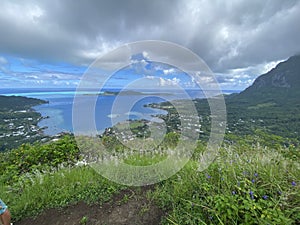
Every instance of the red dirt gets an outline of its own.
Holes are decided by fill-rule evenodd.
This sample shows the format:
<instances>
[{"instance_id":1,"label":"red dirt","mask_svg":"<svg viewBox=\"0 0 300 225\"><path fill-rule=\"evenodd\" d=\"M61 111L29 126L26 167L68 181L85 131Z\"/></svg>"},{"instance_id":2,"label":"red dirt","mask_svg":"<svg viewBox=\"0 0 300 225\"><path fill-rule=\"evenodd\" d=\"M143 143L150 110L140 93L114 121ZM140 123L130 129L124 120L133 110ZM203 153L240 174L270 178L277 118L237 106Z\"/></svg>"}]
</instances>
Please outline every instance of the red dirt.
<instances>
[{"instance_id":1,"label":"red dirt","mask_svg":"<svg viewBox=\"0 0 300 225\"><path fill-rule=\"evenodd\" d=\"M125 190L113 197L112 200L102 205L89 205L83 202L82 202L59 209L48 209L35 218L27 218L21 221L15 222L14 225L87 225L158 225L165 213L146 198L146 194L149 188L143 188L138 191L138 189L131 189ZM84 218L86 218L86 223L84 223Z\"/></svg>"}]
</instances>

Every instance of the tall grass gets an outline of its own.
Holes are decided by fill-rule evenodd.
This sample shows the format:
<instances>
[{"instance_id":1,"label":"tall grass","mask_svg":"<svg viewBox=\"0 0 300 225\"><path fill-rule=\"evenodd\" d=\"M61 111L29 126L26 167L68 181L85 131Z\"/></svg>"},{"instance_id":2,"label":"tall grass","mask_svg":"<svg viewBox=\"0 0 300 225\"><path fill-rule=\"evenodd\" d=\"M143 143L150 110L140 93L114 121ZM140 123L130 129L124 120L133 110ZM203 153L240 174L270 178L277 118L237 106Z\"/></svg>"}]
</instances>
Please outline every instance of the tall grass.
<instances>
[{"instance_id":1,"label":"tall grass","mask_svg":"<svg viewBox=\"0 0 300 225\"><path fill-rule=\"evenodd\" d=\"M243 144L229 145L221 147L213 163L205 171L198 171L201 167L200 160L202 154L205 149L205 145L199 144L191 159L182 170L166 180L156 184L155 189L149 196L163 209L168 212L162 223L167 224L267 224L300 224L300 186L299 147L286 147L270 148L258 145ZM9 172L1 171L5 179L0 179L0 188L1 198L9 205L14 221L27 217L36 215L44 209L56 207L62 207L80 201L91 203L102 203L111 199L112 195L125 187L114 183L104 178L87 166L77 166L73 163L62 166L55 165L54 169L45 164L45 166L38 164L34 167L29 165L30 170L24 170L24 163L20 157L26 159L30 156L41 155L34 147L24 150L24 148L0 155L0 161L4 162L6 158L11 160L11 164L7 171L13 171L13 182L9 181ZM146 166L158 163L166 158L167 151L161 148L155 150L154 154L139 154L138 151L128 155L123 162L135 166ZM55 151L57 157L66 157L60 151L66 152L64 148L58 147ZM71 140L65 140L68 144Z\"/></svg>"},{"instance_id":2,"label":"tall grass","mask_svg":"<svg viewBox=\"0 0 300 225\"><path fill-rule=\"evenodd\" d=\"M55 172L43 173L38 172L29 174L24 174L17 183L10 185L1 185L0 191L1 193L1 197L9 206L14 220L19 220L25 217L28 217L36 215L45 209L50 208L61 207L80 201L84 201L88 203L102 203L109 200L112 196L123 187L107 180L102 177L89 167L83 166L82 167L72 168L63 168Z\"/></svg>"},{"instance_id":3,"label":"tall grass","mask_svg":"<svg viewBox=\"0 0 300 225\"><path fill-rule=\"evenodd\" d=\"M206 171L202 172L198 172L197 156L182 170L170 179L159 184L153 194L159 205L170 212L163 224L273 224L298 224L300 221L300 185L299 187L300 176L299 163L293 160L285 158L280 152L289 151L288 147L277 150L265 148L258 146L253 147L249 146L242 148L239 146L227 146L219 150L219 155Z\"/></svg>"}]
</instances>

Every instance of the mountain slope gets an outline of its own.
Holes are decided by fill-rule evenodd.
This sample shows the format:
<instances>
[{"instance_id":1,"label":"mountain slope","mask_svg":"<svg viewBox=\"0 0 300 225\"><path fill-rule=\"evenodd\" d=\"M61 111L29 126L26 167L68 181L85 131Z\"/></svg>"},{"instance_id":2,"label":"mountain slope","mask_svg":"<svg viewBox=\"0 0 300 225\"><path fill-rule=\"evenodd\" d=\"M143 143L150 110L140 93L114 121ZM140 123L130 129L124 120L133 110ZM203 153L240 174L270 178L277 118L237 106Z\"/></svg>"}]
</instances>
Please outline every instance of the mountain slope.
<instances>
[{"instance_id":1,"label":"mountain slope","mask_svg":"<svg viewBox=\"0 0 300 225\"><path fill-rule=\"evenodd\" d=\"M226 98L226 102L228 118L228 126L230 131L238 134L245 133L249 134L258 129L263 129L269 133L279 135L285 137L290 137L300 139L299 135L300 129L300 55L290 57L287 61L279 63L274 69L258 77L250 87L238 94L232 95Z\"/></svg>"},{"instance_id":2,"label":"mountain slope","mask_svg":"<svg viewBox=\"0 0 300 225\"><path fill-rule=\"evenodd\" d=\"M232 99L235 101L243 101L245 100L249 103L256 103L261 102L272 101L275 103L285 104L288 103L299 103L300 95L300 55L290 57L287 61L279 63L274 69L258 77L251 86L246 89L238 95L234 96Z\"/></svg>"}]
</instances>

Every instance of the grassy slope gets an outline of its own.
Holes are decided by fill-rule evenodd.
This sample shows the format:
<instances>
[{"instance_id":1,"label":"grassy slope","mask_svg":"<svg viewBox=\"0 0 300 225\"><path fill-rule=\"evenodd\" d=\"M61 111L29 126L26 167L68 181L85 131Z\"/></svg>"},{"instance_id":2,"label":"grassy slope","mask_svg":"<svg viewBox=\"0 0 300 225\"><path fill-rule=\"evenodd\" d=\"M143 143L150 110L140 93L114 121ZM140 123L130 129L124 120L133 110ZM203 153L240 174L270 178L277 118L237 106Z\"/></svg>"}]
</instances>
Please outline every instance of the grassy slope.
<instances>
[{"instance_id":1,"label":"grassy slope","mask_svg":"<svg viewBox=\"0 0 300 225\"><path fill-rule=\"evenodd\" d=\"M216 159L207 170L202 172L198 171L200 155L205 149L203 144L199 144L190 162L178 173L169 179L158 183L151 195L156 201L158 205L169 212L168 216L164 219L163 224L295 224L300 222L300 189L299 148L291 146L288 148L279 146L270 148L259 145L260 140L253 141L251 145L242 141L236 144L223 146ZM46 208L59 207L83 200L87 202L96 202L100 203L108 200L123 187L105 179L88 167L84 166L77 166L68 159L63 159L69 163L62 166L49 167L47 162L39 167L34 166L26 172L21 172L18 159L22 159L26 156L38 154L34 146L25 151L22 148L0 155L1 158L16 160L15 168L10 168L11 171L18 170L20 176L12 182L6 179L1 181L0 190L2 199L6 201L9 205L15 220L34 215ZM71 138L66 138L60 143L51 145L56 156L50 160L62 157L66 151L73 147ZM148 165L153 162L152 157L148 156L141 161ZM128 158L127 163L136 163ZM72 155L76 155L76 151L72 151ZM66 148L60 148L63 144Z\"/></svg>"}]
</instances>

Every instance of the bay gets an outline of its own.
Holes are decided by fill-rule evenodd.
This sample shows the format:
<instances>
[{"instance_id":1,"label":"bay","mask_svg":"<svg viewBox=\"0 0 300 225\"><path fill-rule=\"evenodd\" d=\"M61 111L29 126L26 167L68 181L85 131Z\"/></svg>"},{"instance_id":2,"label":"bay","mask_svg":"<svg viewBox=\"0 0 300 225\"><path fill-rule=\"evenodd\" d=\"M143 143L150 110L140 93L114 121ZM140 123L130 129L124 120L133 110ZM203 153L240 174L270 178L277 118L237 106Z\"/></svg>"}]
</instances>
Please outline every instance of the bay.
<instances>
[{"instance_id":1,"label":"bay","mask_svg":"<svg viewBox=\"0 0 300 225\"><path fill-rule=\"evenodd\" d=\"M154 116L160 114L166 114L166 111L145 107L145 105L152 103L156 103L178 99L186 97L173 91L164 91L158 90L152 93L152 94L142 90L136 90L143 94L112 95L99 95L96 102L94 102L97 91L88 91L79 93L74 89L59 88L55 89L49 89L43 88L39 89L35 88L24 88L20 89L0 89L0 94L8 96L12 95L30 97L46 100L48 103L33 107L46 119L41 120L38 125L45 128L44 131L46 135L54 135L63 132L73 132L72 117L73 119L73 106L75 94L82 97L83 101L82 107L85 107L86 104L91 105L95 105L94 111L95 118L91 118L95 121L97 131L101 132L119 122L122 122L131 119L139 119L154 120ZM189 90L188 93L191 98L204 98L204 94L198 90ZM121 89L110 89L104 91L119 92ZM226 93L231 93L235 91L226 91ZM116 102L118 103L116 108Z\"/></svg>"}]
</instances>

